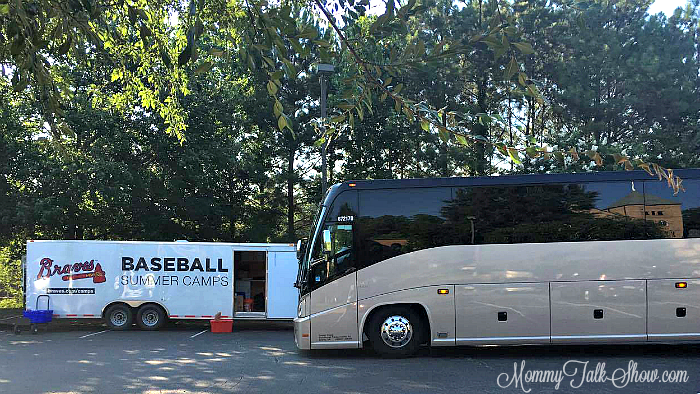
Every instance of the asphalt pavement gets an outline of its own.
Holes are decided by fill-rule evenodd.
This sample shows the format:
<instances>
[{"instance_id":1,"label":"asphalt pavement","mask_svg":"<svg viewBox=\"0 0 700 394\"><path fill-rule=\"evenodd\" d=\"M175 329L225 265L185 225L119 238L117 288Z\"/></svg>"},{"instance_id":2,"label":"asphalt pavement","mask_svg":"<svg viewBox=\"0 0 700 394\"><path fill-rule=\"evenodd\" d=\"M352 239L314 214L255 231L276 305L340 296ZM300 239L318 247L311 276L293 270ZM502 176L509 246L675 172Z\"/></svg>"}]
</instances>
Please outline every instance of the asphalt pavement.
<instances>
[{"instance_id":1,"label":"asphalt pavement","mask_svg":"<svg viewBox=\"0 0 700 394\"><path fill-rule=\"evenodd\" d=\"M587 346L451 348L423 348L418 356L405 359L384 359L365 349L356 350L300 352L295 348L291 326L287 323L266 323L236 322L234 333L216 334L209 332L207 324L174 324L159 332L129 331L110 331L98 322L84 321L51 326L35 335L25 332L17 336L6 326L0 328L0 393L17 394L48 393L165 393L169 394L214 393L433 393L557 393L620 392L641 393L700 393L700 347L693 345ZM682 383L638 382L653 377L653 369L659 378L664 372L688 380Z\"/></svg>"}]
</instances>

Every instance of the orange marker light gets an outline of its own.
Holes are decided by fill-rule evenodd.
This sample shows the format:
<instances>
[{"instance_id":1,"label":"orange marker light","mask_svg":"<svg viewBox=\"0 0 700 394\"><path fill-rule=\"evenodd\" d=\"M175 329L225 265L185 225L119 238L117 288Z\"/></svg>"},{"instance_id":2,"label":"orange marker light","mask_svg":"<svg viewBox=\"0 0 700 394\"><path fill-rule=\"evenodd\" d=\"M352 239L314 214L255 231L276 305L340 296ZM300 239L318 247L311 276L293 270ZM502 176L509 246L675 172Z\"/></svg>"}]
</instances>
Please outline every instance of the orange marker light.
<instances>
[{"instance_id":1,"label":"orange marker light","mask_svg":"<svg viewBox=\"0 0 700 394\"><path fill-rule=\"evenodd\" d=\"M676 282L675 285L676 288L687 288L687 282Z\"/></svg>"},{"instance_id":2,"label":"orange marker light","mask_svg":"<svg viewBox=\"0 0 700 394\"><path fill-rule=\"evenodd\" d=\"M348 186L350 187L354 187L357 185L354 183L349 183Z\"/></svg>"},{"instance_id":3,"label":"orange marker light","mask_svg":"<svg viewBox=\"0 0 700 394\"><path fill-rule=\"evenodd\" d=\"M438 289L437 292L438 294L443 295L449 294L449 289Z\"/></svg>"}]
</instances>

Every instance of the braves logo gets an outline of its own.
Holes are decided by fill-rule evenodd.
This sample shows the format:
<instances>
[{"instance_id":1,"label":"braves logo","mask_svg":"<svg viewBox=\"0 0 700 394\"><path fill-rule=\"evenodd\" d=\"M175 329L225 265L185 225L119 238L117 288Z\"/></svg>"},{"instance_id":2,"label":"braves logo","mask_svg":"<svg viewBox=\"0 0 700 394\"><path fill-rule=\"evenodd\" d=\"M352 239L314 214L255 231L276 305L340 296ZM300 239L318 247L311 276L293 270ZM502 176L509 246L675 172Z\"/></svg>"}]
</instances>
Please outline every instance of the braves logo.
<instances>
[{"instance_id":1,"label":"braves logo","mask_svg":"<svg viewBox=\"0 0 700 394\"><path fill-rule=\"evenodd\" d=\"M43 258L39 263L41 267L36 279L48 278L54 275L62 275L62 281L69 281L88 278L92 278L94 283L102 283L106 281L106 277L105 273L101 267L100 263L95 264L94 260L86 261L82 263L66 264L62 266L57 264L53 265L54 261L49 258Z\"/></svg>"}]
</instances>

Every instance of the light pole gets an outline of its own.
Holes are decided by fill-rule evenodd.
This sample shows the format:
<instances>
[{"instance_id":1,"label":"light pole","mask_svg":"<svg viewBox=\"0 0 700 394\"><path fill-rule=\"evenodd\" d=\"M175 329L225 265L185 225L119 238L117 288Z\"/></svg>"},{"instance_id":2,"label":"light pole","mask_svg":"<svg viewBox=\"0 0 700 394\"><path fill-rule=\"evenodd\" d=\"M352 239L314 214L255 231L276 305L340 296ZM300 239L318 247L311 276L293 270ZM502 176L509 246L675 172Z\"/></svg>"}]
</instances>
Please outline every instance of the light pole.
<instances>
[{"instance_id":1,"label":"light pole","mask_svg":"<svg viewBox=\"0 0 700 394\"><path fill-rule=\"evenodd\" d=\"M320 76L320 84L321 90L320 94L321 116L322 120L321 127L322 134L325 139L326 130L325 123L327 115L327 82L328 78L334 71L334 66L329 64L317 64L317 72ZM322 199L324 199L327 188L327 164L326 155L327 141L325 140L321 147L322 149L322 194Z\"/></svg>"}]
</instances>

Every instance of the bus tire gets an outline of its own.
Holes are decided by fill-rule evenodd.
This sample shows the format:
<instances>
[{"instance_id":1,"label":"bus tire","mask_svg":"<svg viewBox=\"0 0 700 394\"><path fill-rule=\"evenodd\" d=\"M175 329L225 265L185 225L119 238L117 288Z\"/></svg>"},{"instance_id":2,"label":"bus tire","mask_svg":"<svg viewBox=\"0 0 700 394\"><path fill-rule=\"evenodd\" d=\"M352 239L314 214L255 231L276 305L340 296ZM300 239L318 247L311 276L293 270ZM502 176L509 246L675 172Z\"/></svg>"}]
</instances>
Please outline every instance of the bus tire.
<instances>
[{"instance_id":1,"label":"bus tire","mask_svg":"<svg viewBox=\"0 0 700 394\"><path fill-rule=\"evenodd\" d=\"M370 320L368 336L374 350L380 355L390 357L406 357L414 354L418 351L422 335L422 327L423 323L419 314L409 307L401 306L390 306L381 309L374 314Z\"/></svg>"},{"instance_id":2,"label":"bus tire","mask_svg":"<svg viewBox=\"0 0 700 394\"><path fill-rule=\"evenodd\" d=\"M156 305L152 304L147 304L140 307L138 311L137 316L136 322L139 327L143 330L151 330L149 331L157 330L163 325L166 319L165 313L162 308Z\"/></svg>"},{"instance_id":3,"label":"bus tire","mask_svg":"<svg viewBox=\"0 0 700 394\"><path fill-rule=\"evenodd\" d=\"M124 304L116 304L109 307L105 312L104 319L108 327L112 330L125 330L130 328L133 322L133 313L130 307Z\"/></svg>"}]
</instances>

